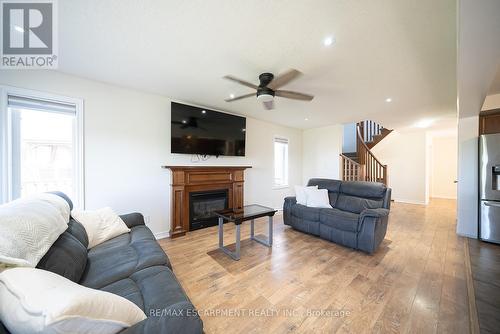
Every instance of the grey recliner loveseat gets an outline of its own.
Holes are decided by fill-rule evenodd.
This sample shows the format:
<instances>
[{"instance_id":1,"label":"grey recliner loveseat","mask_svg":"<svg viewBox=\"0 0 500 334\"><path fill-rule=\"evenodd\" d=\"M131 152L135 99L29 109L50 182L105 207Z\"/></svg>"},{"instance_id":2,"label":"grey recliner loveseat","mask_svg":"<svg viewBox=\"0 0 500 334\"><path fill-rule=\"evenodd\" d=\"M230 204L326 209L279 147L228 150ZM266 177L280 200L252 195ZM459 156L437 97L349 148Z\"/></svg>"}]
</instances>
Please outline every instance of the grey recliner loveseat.
<instances>
[{"instance_id":1,"label":"grey recliner loveseat","mask_svg":"<svg viewBox=\"0 0 500 334\"><path fill-rule=\"evenodd\" d=\"M147 319L121 331L120 334L203 333L203 324L196 310L174 275L169 259L156 240L153 234L145 224L143 216L139 212L120 216L127 226L131 229L130 233L120 235L87 250L88 242L88 237L83 225L71 218L68 223L68 228L55 242L38 264L37 268L47 270L63 276L83 286L105 291L121 296L131 301L141 308L146 313ZM73 204L69 198L63 193L54 193L66 199L71 208ZM9 334L7 330L0 321L0 334Z\"/></svg>"},{"instance_id":2,"label":"grey recliner loveseat","mask_svg":"<svg viewBox=\"0 0 500 334\"><path fill-rule=\"evenodd\" d=\"M327 189L332 208L312 208L297 203L295 197L289 197L285 198L283 211L284 223L296 229L348 247L371 253L375 252L385 237L388 221L391 198L391 189L380 183L357 181L343 181L327 179L310 179L307 186L313 186L317 185L319 189Z\"/></svg>"}]
</instances>

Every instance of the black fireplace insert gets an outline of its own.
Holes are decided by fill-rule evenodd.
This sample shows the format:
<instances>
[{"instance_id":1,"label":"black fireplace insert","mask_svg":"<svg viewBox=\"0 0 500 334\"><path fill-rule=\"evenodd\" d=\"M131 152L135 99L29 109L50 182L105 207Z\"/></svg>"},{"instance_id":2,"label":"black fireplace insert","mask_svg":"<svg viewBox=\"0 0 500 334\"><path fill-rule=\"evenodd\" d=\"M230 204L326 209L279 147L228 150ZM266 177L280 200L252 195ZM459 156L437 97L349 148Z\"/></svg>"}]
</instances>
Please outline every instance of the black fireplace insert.
<instances>
[{"instance_id":1,"label":"black fireplace insert","mask_svg":"<svg viewBox=\"0 0 500 334\"><path fill-rule=\"evenodd\" d=\"M223 210L228 208L228 189L223 189L221 190L215 190L195 192L190 192L189 197L189 206L190 230L194 230L217 225L218 221L217 217L213 212L217 210Z\"/></svg>"}]
</instances>

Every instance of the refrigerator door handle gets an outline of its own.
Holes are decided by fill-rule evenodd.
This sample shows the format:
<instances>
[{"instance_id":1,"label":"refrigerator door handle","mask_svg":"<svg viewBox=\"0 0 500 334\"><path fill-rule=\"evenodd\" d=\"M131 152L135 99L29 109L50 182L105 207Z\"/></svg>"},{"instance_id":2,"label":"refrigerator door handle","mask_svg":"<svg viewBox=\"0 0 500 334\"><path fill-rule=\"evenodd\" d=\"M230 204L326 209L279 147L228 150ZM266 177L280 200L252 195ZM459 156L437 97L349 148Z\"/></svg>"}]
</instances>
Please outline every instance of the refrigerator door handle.
<instances>
[{"instance_id":1,"label":"refrigerator door handle","mask_svg":"<svg viewBox=\"0 0 500 334\"><path fill-rule=\"evenodd\" d=\"M496 207L500 207L500 202L490 202L486 201L485 200L484 205L489 206Z\"/></svg>"}]
</instances>

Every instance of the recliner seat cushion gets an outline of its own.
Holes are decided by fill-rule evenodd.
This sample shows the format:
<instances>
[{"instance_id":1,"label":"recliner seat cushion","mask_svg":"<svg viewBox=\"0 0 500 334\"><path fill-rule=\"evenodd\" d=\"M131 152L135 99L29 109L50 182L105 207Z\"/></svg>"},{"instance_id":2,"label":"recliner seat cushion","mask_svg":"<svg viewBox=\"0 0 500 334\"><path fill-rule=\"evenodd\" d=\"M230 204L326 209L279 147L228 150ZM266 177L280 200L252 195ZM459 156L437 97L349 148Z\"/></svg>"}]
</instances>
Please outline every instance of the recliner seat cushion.
<instances>
[{"instance_id":1,"label":"recliner seat cushion","mask_svg":"<svg viewBox=\"0 0 500 334\"><path fill-rule=\"evenodd\" d=\"M101 290L113 293L123 297L131 301L140 307L145 313L147 317L153 318L137 326L147 326L147 331L138 331L142 333L186 333L202 332L203 326L200 318L196 316L196 312L194 307L173 273L170 269L164 266L154 266L139 271L133 274L129 277L103 287Z\"/></svg>"},{"instance_id":2,"label":"recliner seat cushion","mask_svg":"<svg viewBox=\"0 0 500 334\"><path fill-rule=\"evenodd\" d=\"M354 232L357 232L359 219L359 215L354 213L343 211L336 209L321 209L320 214L320 224L324 224L328 226L333 227L339 230Z\"/></svg>"},{"instance_id":3,"label":"recliner seat cushion","mask_svg":"<svg viewBox=\"0 0 500 334\"><path fill-rule=\"evenodd\" d=\"M314 208L305 206L300 204L295 204L297 205L292 206L292 215L298 218L299 218L311 221L319 221L320 208Z\"/></svg>"},{"instance_id":4,"label":"recliner seat cushion","mask_svg":"<svg viewBox=\"0 0 500 334\"><path fill-rule=\"evenodd\" d=\"M137 226L132 228L130 233L125 234L105 242L100 245L89 250L88 255L87 265L80 283L88 287L99 288L129 277L136 272L149 267L160 265L171 266L168 258L147 227L143 226Z\"/></svg>"}]
</instances>

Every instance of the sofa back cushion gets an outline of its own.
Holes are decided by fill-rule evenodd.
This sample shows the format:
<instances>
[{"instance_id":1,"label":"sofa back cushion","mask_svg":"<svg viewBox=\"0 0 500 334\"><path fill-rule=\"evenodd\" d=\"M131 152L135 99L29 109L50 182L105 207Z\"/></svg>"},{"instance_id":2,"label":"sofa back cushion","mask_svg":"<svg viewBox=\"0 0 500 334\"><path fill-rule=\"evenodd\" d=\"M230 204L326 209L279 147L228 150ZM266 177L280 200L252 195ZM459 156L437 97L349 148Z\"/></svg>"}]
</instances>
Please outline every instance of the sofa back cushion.
<instances>
[{"instance_id":1,"label":"sofa back cushion","mask_svg":"<svg viewBox=\"0 0 500 334\"><path fill-rule=\"evenodd\" d=\"M335 204L335 207L341 210L359 214L365 209L372 209L385 207L384 206L387 190L386 186L380 183L357 181L343 181L340 186L340 192L337 200Z\"/></svg>"},{"instance_id":2,"label":"sofa back cushion","mask_svg":"<svg viewBox=\"0 0 500 334\"><path fill-rule=\"evenodd\" d=\"M87 248L75 237L68 231L64 231L54 243L37 265L37 268L46 270L60 275L74 282L79 282L85 269L87 262Z\"/></svg>"},{"instance_id":3,"label":"sofa back cushion","mask_svg":"<svg viewBox=\"0 0 500 334\"><path fill-rule=\"evenodd\" d=\"M86 231L83 225L79 222L72 218L71 217L68 223L68 227L67 232L74 236L75 238L79 240L81 244L87 248L88 248L89 242L88 236Z\"/></svg>"},{"instance_id":4,"label":"sofa back cushion","mask_svg":"<svg viewBox=\"0 0 500 334\"><path fill-rule=\"evenodd\" d=\"M342 181L330 179L314 178L309 180L307 186L318 186L318 189L327 189L330 201L330 203L334 208L340 191L340 188Z\"/></svg>"}]
</instances>

